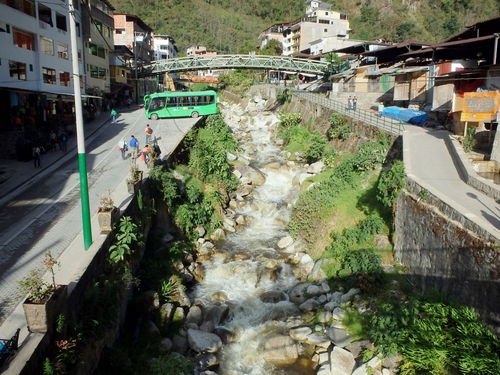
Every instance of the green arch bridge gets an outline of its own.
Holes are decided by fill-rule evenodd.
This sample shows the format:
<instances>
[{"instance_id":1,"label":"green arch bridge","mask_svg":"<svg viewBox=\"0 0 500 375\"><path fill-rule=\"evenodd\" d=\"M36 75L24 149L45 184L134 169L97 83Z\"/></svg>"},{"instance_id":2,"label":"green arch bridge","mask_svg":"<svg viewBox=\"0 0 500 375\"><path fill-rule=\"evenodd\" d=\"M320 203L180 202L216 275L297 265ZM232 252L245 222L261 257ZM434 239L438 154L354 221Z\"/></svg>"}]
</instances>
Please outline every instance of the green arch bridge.
<instances>
[{"instance_id":1,"label":"green arch bridge","mask_svg":"<svg viewBox=\"0 0 500 375\"><path fill-rule=\"evenodd\" d=\"M296 58L281 56L247 55L215 55L217 56L203 57L198 56L177 58L156 61L143 67L143 75L153 74L182 72L200 70L239 69L259 69L285 71L290 71L300 73L323 75L328 63L306 59Z\"/></svg>"}]
</instances>

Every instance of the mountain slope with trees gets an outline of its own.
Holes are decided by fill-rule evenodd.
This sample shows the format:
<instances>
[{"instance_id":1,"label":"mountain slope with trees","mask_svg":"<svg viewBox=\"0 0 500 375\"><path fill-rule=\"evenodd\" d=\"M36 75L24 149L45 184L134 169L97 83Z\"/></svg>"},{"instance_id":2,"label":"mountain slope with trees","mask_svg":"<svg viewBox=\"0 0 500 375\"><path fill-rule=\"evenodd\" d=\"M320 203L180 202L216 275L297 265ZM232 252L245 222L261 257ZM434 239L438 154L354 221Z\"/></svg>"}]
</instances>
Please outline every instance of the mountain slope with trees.
<instances>
[{"instance_id":1,"label":"mountain slope with trees","mask_svg":"<svg viewBox=\"0 0 500 375\"><path fill-rule=\"evenodd\" d=\"M175 39L182 55L190 45L205 45L210 49L228 53L244 53L254 50L259 43L258 34L273 23L293 21L304 14L307 2L303 0L110 0L119 12L134 14L140 17L158 33L172 35ZM380 38L396 42L408 39L430 42L440 41L462 30L465 25L497 16L500 12L500 2L496 0L330 0L334 10L348 13L352 31L351 38L372 40Z\"/></svg>"}]
</instances>

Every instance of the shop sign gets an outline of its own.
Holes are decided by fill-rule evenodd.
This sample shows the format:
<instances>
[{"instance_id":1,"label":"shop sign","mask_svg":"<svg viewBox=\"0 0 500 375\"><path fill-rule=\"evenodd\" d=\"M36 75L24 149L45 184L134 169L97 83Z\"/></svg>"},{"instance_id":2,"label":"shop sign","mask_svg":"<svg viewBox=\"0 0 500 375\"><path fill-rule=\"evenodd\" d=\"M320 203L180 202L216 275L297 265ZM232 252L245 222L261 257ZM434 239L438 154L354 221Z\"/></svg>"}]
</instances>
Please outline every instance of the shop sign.
<instances>
[{"instance_id":1,"label":"shop sign","mask_svg":"<svg viewBox=\"0 0 500 375\"><path fill-rule=\"evenodd\" d=\"M500 104L500 91L487 91L485 92L468 92L464 93L463 109L460 120L462 121L475 122L488 122L495 121Z\"/></svg>"}]
</instances>

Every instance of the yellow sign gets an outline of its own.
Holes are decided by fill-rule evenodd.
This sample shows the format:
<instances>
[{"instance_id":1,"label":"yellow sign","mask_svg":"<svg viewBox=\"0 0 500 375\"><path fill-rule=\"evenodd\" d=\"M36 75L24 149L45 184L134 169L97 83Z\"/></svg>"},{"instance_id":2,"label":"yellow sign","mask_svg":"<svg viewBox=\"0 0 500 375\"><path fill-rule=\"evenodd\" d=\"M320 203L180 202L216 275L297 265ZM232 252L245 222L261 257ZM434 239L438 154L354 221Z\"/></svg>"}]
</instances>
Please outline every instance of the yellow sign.
<instances>
[{"instance_id":1,"label":"yellow sign","mask_svg":"<svg viewBox=\"0 0 500 375\"><path fill-rule=\"evenodd\" d=\"M477 122L486 122L495 121L500 105L500 91L489 91L485 92L468 92L464 93L463 106L463 111L461 115L460 121Z\"/></svg>"}]
</instances>

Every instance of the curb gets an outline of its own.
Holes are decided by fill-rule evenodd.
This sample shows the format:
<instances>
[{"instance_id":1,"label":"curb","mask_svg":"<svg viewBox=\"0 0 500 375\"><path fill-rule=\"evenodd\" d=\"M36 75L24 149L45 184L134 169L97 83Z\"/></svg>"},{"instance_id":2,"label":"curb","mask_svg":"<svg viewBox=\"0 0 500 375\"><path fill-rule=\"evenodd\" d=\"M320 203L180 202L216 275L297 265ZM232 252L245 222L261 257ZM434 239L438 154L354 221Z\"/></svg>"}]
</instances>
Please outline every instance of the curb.
<instances>
[{"instance_id":1,"label":"curb","mask_svg":"<svg viewBox=\"0 0 500 375\"><path fill-rule=\"evenodd\" d=\"M64 163L68 161L76 155L72 153L77 149L76 143L75 146L68 150L68 152L57 159L43 169L11 189L4 195L0 199L0 207L6 205L9 201L13 199L22 193L35 183L52 172ZM111 120L108 118L97 126L95 130L86 136L85 143L94 141L93 140L104 130L103 126Z\"/></svg>"}]
</instances>

